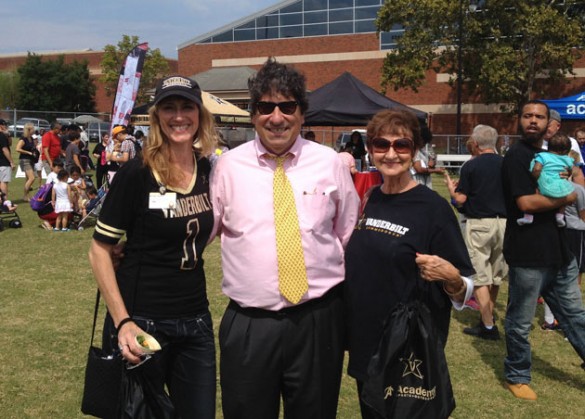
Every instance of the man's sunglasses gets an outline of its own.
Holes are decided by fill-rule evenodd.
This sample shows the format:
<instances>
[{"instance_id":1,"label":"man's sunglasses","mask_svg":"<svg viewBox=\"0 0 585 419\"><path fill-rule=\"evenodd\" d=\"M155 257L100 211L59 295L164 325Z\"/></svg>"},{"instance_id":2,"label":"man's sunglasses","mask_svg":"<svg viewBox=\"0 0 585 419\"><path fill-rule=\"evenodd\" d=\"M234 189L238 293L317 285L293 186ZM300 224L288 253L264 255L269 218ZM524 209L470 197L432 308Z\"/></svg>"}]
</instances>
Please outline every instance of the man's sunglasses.
<instances>
[{"instance_id":1,"label":"man's sunglasses","mask_svg":"<svg viewBox=\"0 0 585 419\"><path fill-rule=\"evenodd\" d=\"M269 115L274 111L277 106L283 114L290 115L294 114L296 110L298 105L296 101L288 101L276 103L274 102L260 101L256 103L256 106L259 114L264 115Z\"/></svg>"},{"instance_id":2,"label":"man's sunglasses","mask_svg":"<svg viewBox=\"0 0 585 419\"><path fill-rule=\"evenodd\" d=\"M374 138L371 142L373 151L379 153L387 153L391 146L397 154L403 154L412 153L414 149L414 142L407 138L402 138L392 141L382 138Z\"/></svg>"}]
</instances>

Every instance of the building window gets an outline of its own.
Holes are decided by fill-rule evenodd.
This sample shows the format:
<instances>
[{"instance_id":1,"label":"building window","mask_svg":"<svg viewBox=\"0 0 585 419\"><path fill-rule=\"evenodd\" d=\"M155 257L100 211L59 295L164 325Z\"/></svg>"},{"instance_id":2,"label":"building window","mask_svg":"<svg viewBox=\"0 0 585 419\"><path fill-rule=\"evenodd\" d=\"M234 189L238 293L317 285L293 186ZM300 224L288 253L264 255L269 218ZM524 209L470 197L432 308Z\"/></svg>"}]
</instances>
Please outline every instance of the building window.
<instances>
[{"instance_id":1,"label":"building window","mask_svg":"<svg viewBox=\"0 0 585 419\"><path fill-rule=\"evenodd\" d=\"M236 27L217 34L212 34L198 43L232 42L260 40L296 37L376 32L375 21L378 11L384 0L300 0L262 16L255 16ZM384 36L380 43L381 49L388 49L395 45L395 36L400 36L401 32L396 34Z\"/></svg>"},{"instance_id":2,"label":"building window","mask_svg":"<svg viewBox=\"0 0 585 419\"><path fill-rule=\"evenodd\" d=\"M251 41L255 40L255 29L251 29L241 30L236 29L235 31L234 29L234 41Z\"/></svg>"},{"instance_id":3,"label":"building window","mask_svg":"<svg viewBox=\"0 0 585 419\"><path fill-rule=\"evenodd\" d=\"M256 31L256 39L258 40L275 39L279 38L279 31L278 27L272 27L270 28L258 28Z\"/></svg>"},{"instance_id":4,"label":"building window","mask_svg":"<svg viewBox=\"0 0 585 419\"><path fill-rule=\"evenodd\" d=\"M233 42L233 32L231 29L215 36L213 36L213 41L214 43L219 42L217 43L224 42Z\"/></svg>"},{"instance_id":5,"label":"building window","mask_svg":"<svg viewBox=\"0 0 585 419\"><path fill-rule=\"evenodd\" d=\"M290 14L281 14L280 17L280 25L283 26L296 25L300 25L303 23L302 20L302 14L300 13L292 13Z\"/></svg>"},{"instance_id":6,"label":"building window","mask_svg":"<svg viewBox=\"0 0 585 419\"><path fill-rule=\"evenodd\" d=\"M309 25L305 25L304 28L304 36L318 36L327 35L327 24L311 24Z\"/></svg>"},{"instance_id":7,"label":"building window","mask_svg":"<svg viewBox=\"0 0 585 419\"><path fill-rule=\"evenodd\" d=\"M341 22L339 23L330 23L329 26L329 33L330 35L341 34L346 34L353 33L353 22Z\"/></svg>"},{"instance_id":8,"label":"building window","mask_svg":"<svg viewBox=\"0 0 585 419\"><path fill-rule=\"evenodd\" d=\"M353 20L353 9L344 9L342 10L334 10L330 11L329 16L330 23L331 22L349 21Z\"/></svg>"},{"instance_id":9,"label":"building window","mask_svg":"<svg viewBox=\"0 0 585 419\"><path fill-rule=\"evenodd\" d=\"M353 0L329 0L329 8L332 9L346 8L350 8L354 7Z\"/></svg>"},{"instance_id":10,"label":"building window","mask_svg":"<svg viewBox=\"0 0 585 419\"><path fill-rule=\"evenodd\" d=\"M303 29L301 25L296 25L298 26L285 26L281 27L280 32L280 37L282 38L297 37L302 37L303 35L302 29Z\"/></svg>"}]
</instances>

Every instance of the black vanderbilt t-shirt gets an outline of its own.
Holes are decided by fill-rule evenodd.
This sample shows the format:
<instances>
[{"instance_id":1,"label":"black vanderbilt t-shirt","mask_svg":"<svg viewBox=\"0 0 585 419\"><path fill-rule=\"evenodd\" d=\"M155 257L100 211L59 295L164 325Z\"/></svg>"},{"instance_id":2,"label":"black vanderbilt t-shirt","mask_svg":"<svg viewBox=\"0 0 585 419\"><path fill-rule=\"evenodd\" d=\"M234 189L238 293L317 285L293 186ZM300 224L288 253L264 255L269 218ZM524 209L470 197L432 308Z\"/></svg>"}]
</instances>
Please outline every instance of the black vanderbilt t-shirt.
<instances>
[{"instance_id":1,"label":"black vanderbilt t-shirt","mask_svg":"<svg viewBox=\"0 0 585 419\"><path fill-rule=\"evenodd\" d=\"M392 195L383 194L378 187L373 192L348 244L345 255L346 267L346 298L349 320L349 374L360 380L366 379L367 366L381 336L384 321L397 303L411 301L416 297L417 282L428 292L428 299L424 300L430 308L439 337L445 345L449 326L451 302L442 289L442 282L429 283L421 279L415 261L416 253L439 255L458 268L463 276L471 276L474 272L456 218L449 204L435 192L424 186L420 185L404 193Z\"/></svg>"},{"instance_id":2,"label":"black vanderbilt t-shirt","mask_svg":"<svg viewBox=\"0 0 585 419\"><path fill-rule=\"evenodd\" d=\"M523 267L557 267L562 266L570 261L571 255L567 245L565 229L557 226L555 216L556 210L534 213L534 220L532 224L520 226L515 221L523 216L523 212L516 206L516 199L521 196L536 194L537 184L531 175L529 167L534 155L541 150L530 145L523 141L519 141L510 147L504 158L502 169L502 181L508 216L504 241L504 254L506 261L510 266Z\"/></svg>"},{"instance_id":3,"label":"black vanderbilt t-shirt","mask_svg":"<svg viewBox=\"0 0 585 419\"><path fill-rule=\"evenodd\" d=\"M176 210L149 209L150 194L159 192L159 185L150 171L138 159L128 161L117 173L105 199L93 238L99 241L114 245L126 232L127 242L124 258L116 273L119 286L128 310L135 315L161 319L186 318L205 312L208 306L205 285L202 254L213 226L213 217L209 194L209 179L210 165L207 159L198 159L196 180L187 191L180 191L169 188L166 193L176 193Z\"/></svg>"}]
</instances>

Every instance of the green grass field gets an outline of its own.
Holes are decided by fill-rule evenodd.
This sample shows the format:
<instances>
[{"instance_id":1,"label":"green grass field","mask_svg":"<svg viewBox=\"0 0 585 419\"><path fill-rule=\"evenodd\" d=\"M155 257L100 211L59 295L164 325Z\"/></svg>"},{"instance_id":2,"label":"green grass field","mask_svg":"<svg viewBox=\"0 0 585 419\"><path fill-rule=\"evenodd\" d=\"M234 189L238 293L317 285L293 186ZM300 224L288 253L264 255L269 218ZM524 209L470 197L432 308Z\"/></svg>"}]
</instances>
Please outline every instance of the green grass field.
<instances>
[{"instance_id":1,"label":"green grass field","mask_svg":"<svg viewBox=\"0 0 585 419\"><path fill-rule=\"evenodd\" d=\"M18 212L25 226L21 229L5 229L0 236L0 418L83 418L79 410L83 384L84 368L89 341L96 288L86 255L94 228L66 233L55 233L43 230L36 215L27 204L19 201L23 179L16 179L10 185L11 196L19 206ZM452 415L456 418L584 418L585 372L580 367L581 360L559 332L543 332L537 325L542 322L542 308L539 307L534 323L535 329L531 336L533 347L533 387L540 397L537 402L516 401L503 387L502 364L505 353L505 342L477 340L463 334L462 328L477 323L478 313L468 310L453 313L447 354L458 407ZM217 327L226 302L220 288L221 275L219 246L215 241L205 253L211 310ZM360 418L354 381L344 374L339 407L339 419ZM497 307L498 326L502 332L507 289L504 284ZM442 178L435 178L435 187L443 194ZM218 418L222 417L220 408L218 383Z\"/></svg>"}]
</instances>

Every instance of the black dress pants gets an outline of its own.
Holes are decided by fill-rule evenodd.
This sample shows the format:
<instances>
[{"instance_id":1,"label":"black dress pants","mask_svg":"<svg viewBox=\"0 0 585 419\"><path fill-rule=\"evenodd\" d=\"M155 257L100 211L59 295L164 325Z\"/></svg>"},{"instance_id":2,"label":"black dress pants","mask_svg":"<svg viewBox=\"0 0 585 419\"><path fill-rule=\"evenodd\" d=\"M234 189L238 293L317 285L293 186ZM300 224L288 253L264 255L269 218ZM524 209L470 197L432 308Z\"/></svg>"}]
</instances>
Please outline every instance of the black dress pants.
<instances>
[{"instance_id":1,"label":"black dress pants","mask_svg":"<svg viewBox=\"0 0 585 419\"><path fill-rule=\"evenodd\" d=\"M224 419L278 419L281 395L282 396L285 419L332 419L336 418L344 350L344 320L341 287L337 286L322 297L297 306L276 312L253 308L243 308L234 302L230 302L223 317L219 330L220 350L220 374Z\"/></svg>"}]
</instances>

